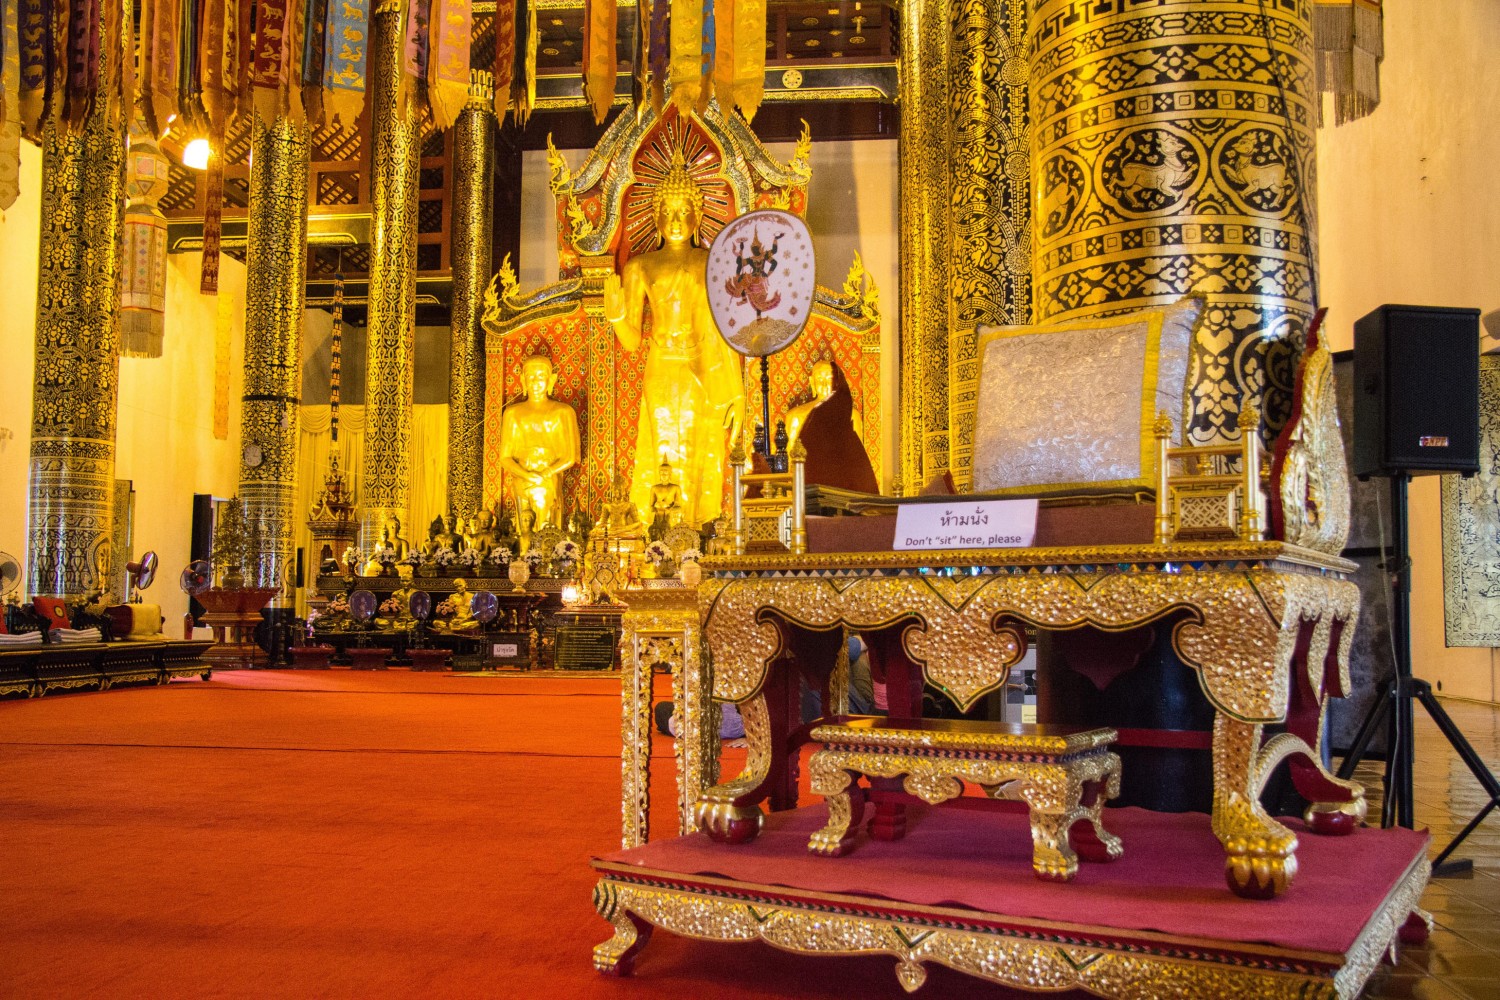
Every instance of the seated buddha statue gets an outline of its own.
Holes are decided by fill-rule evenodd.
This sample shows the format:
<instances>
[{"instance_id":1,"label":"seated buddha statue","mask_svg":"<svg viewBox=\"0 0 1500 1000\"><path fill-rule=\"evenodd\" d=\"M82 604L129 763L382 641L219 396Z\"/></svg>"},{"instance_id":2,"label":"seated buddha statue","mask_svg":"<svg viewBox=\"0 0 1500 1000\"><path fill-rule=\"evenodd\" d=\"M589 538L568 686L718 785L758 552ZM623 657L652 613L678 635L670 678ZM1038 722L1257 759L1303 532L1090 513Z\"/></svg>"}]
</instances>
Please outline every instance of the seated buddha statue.
<instances>
[{"instance_id":1,"label":"seated buddha statue","mask_svg":"<svg viewBox=\"0 0 1500 1000\"><path fill-rule=\"evenodd\" d=\"M465 540L467 546L477 551L481 558L486 557L493 549L496 542L495 529L495 516L491 511L481 509L467 520L468 529Z\"/></svg>"},{"instance_id":2,"label":"seated buddha statue","mask_svg":"<svg viewBox=\"0 0 1500 1000\"><path fill-rule=\"evenodd\" d=\"M396 550L391 540L389 527L383 527L380 532L379 538L376 544L372 549L370 556L363 569L363 576L381 576L385 563L380 559L381 552L395 552Z\"/></svg>"},{"instance_id":3,"label":"seated buddha statue","mask_svg":"<svg viewBox=\"0 0 1500 1000\"><path fill-rule=\"evenodd\" d=\"M476 631L481 624L473 612L473 594L469 591L465 579L459 578L454 581L454 591L449 597L455 608L454 614L448 620L434 620L431 626L434 631L446 633L459 633Z\"/></svg>"},{"instance_id":4,"label":"seated buddha statue","mask_svg":"<svg viewBox=\"0 0 1500 1000\"><path fill-rule=\"evenodd\" d=\"M652 488L651 512L653 523L665 518L665 527L674 527L682 523L683 515L682 488L674 481L671 464L663 460L658 471L658 481Z\"/></svg>"},{"instance_id":5,"label":"seated buddha statue","mask_svg":"<svg viewBox=\"0 0 1500 1000\"><path fill-rule=\"evenodd\" d=\"M395 514L391 514L387 519L385 527L388 533L388 540L396 552L398 561L406 559L410 550L410 545L408 541L402 534L402 525L400 519Z\"/></svg>"},{"instance_id":6,"label":"seated buddha statue","mask_svg":"<svg viewBox=\"0 0 1500 1000\"><path fill-rule=\"evenodd\" d=\"M442 540L444 525L442 517L437 517L430 523L428 531L428 538L423 546L423 556L430 561L440 549L447 547Z\"/></svg>"},{"instance_id":7,"label":"seated buddha statue","mask_svg":"<svg viewBox=\"0 0 1500 1000\"><path fill-rule=\"evenodd\" d=\"M528 509L535 513L535 528L562 527L561 475L579 461L580 439L576 413L572 406L550 397L557 378L551 360L542 355L525 359L521 373L527 397L504 407L500 439L500 465L506 475L518 511Z\"/></svg>"},{"instance_id":8,"label":"seated buddha statue","mask_svg":"<svg viewBox=\"0 0 1500 1000\"><path fill-rule=\"evenodd\" d=\"M833 366L829 361L818 361L812 368L809 379L812 398L788 411L785 422L788 435L788 447L797 441L803 426L813 410L831 398L835 389L835 382ZM855 434L863 442L863 434L862 419L857 411L852 411L851 418Z\"/></svg>"}]
</instances>

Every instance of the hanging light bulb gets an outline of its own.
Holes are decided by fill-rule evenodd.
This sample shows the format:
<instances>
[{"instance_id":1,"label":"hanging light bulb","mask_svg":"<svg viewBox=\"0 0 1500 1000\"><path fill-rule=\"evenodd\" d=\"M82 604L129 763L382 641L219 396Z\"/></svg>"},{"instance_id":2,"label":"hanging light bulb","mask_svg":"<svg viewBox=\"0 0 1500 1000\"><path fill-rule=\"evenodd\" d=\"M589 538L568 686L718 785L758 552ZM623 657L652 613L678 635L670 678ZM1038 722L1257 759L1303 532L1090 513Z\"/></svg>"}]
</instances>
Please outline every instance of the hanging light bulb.
<instances>
[{"instance_id":1,"label":"hanging light bulb","mask_svg":"<svg viewBox=\"0 0 1500 1000\"><path fill-rule=\"evenodd\" d=\"M212 151L208 138L198 137L189 141L183 150L182 159L184 166L200 171L207 170Z\"/></svg>"}]
</instances>

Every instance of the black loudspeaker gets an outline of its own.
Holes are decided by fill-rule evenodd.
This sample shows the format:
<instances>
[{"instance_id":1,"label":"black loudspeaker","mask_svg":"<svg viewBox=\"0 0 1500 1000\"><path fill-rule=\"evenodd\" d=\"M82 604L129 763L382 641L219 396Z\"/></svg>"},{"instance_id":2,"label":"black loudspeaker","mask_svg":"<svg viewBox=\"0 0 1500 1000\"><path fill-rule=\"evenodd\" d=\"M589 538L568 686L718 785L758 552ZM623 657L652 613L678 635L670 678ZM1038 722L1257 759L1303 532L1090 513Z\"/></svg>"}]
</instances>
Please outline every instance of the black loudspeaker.
<instances>
[{"instance_id":1,"label":"black loudspeaker","mask_svg":"<svg viewBox=\"0 0 1500 1000\"><path fill-rule=\"evenodd\" d=\"M1353 468L1360 477L1478 472L1478 397L1479 309L1384 305L1357 321L1354 328L1354 431Z\"/></svg>"}]
</instances>

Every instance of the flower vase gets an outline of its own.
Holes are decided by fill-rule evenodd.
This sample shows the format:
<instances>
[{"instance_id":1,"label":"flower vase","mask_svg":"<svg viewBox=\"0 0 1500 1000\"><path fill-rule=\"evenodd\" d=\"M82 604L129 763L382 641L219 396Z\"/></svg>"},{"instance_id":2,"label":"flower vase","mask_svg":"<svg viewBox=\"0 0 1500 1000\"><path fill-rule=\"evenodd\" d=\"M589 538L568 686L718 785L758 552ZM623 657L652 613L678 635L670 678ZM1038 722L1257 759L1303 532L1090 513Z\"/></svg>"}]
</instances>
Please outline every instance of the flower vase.
<instances>
[{"instance_id":1,"label":"flower vase","mask_svg":"<svg viewBox=\"0 0 1500 1000\"><path fill-rule=\"evenodd\" d=\"M530 568L524 560L515 560L508 564L507 575L513 586L513 592L524 592L526 583L530 578Z\"/></svg>"}]
</instances>

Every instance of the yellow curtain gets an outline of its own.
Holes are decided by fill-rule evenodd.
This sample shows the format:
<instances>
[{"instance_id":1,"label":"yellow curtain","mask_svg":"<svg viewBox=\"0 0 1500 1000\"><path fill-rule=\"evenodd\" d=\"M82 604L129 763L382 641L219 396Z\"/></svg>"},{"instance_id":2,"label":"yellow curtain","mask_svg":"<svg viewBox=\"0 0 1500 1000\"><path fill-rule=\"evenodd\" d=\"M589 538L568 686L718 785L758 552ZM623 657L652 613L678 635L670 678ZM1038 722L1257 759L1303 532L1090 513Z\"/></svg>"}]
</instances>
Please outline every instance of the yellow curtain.
<instances>
[{"instance_id":1,"label":"yellow curtain","mask_svg":"<svg viewBox=\"0 0 1500 1000\"><path fill-rule=\"evenodd\" d=\"M448 405L444 404L418 404L413 406L409 507L409 523L403 526L403 534L415 546L427 538L427 524L447 510ZM299 614L306 614L306 596L317 573L316 556L306 522L326 475L331 447L330 407L326 405L301 406L295 539L295 545L303 551L306 584L298 603ZM340 406L338 452L339 466L358 503L363 476L366 424L364 406Z\"/></svg>"}]
</instances>

